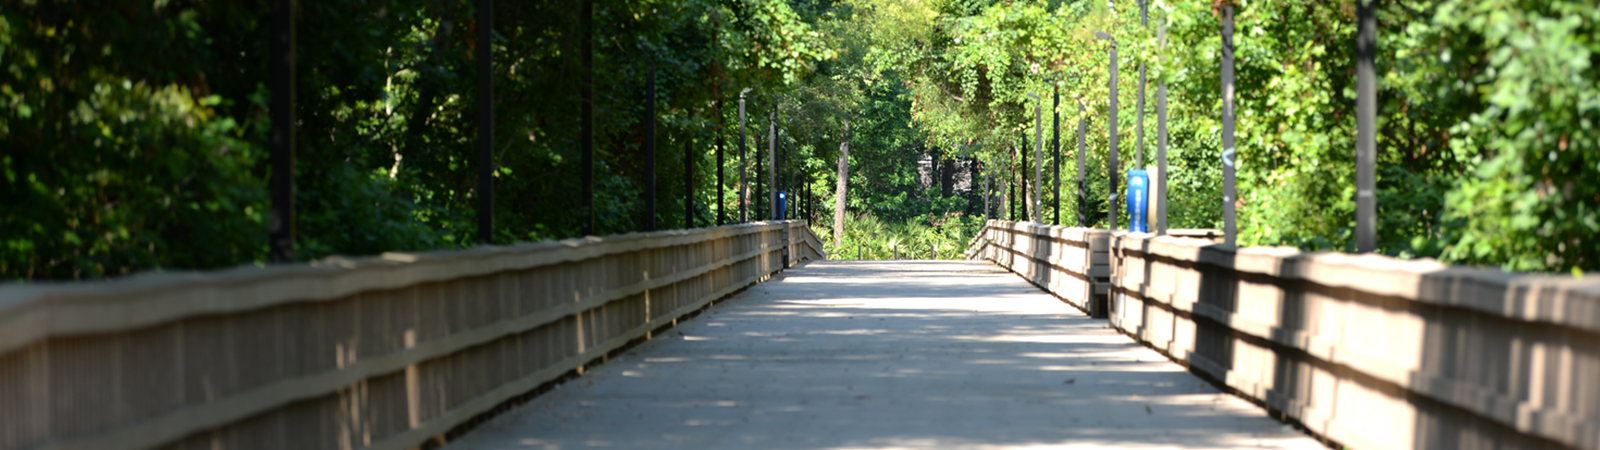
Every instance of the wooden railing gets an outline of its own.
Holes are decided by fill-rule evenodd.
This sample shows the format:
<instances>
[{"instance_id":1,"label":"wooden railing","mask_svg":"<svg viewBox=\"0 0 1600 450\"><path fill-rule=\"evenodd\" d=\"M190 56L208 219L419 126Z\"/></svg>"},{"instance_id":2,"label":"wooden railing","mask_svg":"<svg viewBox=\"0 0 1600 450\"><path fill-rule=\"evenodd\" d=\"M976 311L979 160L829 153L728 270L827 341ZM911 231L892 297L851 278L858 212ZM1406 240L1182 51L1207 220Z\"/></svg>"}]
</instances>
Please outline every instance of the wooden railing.
<instances>
[{"instance_id":1,"label":"wooden railing","mask_svg":"<svg viewBox=\"0 0 1600 450\"><path fill-rule=\"evenodd\" d=\"M1058 295L1064 300L1096 317L1104 317L1111 272L1109 261L1109 244L1112 233L1105 230L1061 227L1022 222L990 220L977 236L968 255L969 259L984 259L993 261L1017 273L1036 285Z\"/></svg>"},{"instance_id":2,"label":"wooden railing","mask_svg":"<svg viewBox=\"0 0 1600 450\"><path fill-rule=\"evenodd\" d=\"M651 332L799 261L823 258L821 243L800 220L410 254L391 253L369 258L332 258L308 264L236 269L220 272L147 274L114 281L0 286L0 449L147 449L151 448L404 449L415 447L542 384L560 378Z\"/></svg>"},{"instance_id":3,"label":"wooden railing","mask_svg":"<svg viewBox=\"0 0 1600 450\"><path fill-rule=\"evenodd\" d=\"M1383 256L1303 252L1290 248L1237 248L1205 239L1116 232L1110 240L1109 312L1111 325L1161 351L1194 371L1265 405L1322 436L1351 447L1367 449L1446 448L1600 448L1600 279L1506 273L1498 270L1444 265L1430 260L1399 260ZM1083 236L1087 234L1034 225L991 222L985 233L998 236L989 245L1010 246L1013 250L986 250L983 256L1037 281L1037 258L1003 256L1038 254L1033 242L1052 236ZM1065 298L1078 292L1074 286L1061 292L1035 281Z\"/></svg>"}]
</instances>

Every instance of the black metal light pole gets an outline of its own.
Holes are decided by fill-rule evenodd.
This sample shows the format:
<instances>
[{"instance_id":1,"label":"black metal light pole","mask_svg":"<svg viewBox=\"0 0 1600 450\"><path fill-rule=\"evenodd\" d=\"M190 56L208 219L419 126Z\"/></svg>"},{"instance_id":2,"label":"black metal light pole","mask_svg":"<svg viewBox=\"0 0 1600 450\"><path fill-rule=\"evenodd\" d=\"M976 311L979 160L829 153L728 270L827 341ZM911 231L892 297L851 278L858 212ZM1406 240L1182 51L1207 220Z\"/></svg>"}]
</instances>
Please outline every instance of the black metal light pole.
<instances>
[{"instance_id":1,"label":"black metal light pole","mask_svg":"<svg viewBox=\"0 0 1600 450\"><path fill-rule=\"evenodd\" d=\"M1053 128L1052 141L1053 181L1054 215L1053 225L1061 225L1060 167L1061 163L1060 142L1059 86L1053 82Z\"/></svg>"},{"instance_id":2,"label":"black metal light pole","mask_svg":"<svg viewBox=\"0 0 1600 450\"><path fill-rule=\"evenodd\" d=\"M656 89L655 76L656 62L654 57L650 57L648 63L649 67L646 73L647 90L646 94L644 150L645 156L645 184L644 197L645 210L644 231L656 231L656 226L655 190L656 186L656 158L655 149L656 129L655 118Z\"/></svg>"},{"instance_id":3,"label":"black metal light pole","mask_svg":"<svg viewBox=\"0 0 1600 450\"><path fill-rule=\"evenodd\" d=\"M478 198L478 240L485 244L493 244L493 195L492 176L494 171L492 153L493 121L492 98L492 0L477 0L476 52L478 76L477 85L478 152L477 156L478 176L477 190Z\"/></svg>"},{"instance_id":4,"label":"black metal light pole","mask_svg":"<svg viewBox=\"0 0 1600 450\"><path fill-rule=\"evenodd\" d=\"M1222 124L1223 202L1225 242L1230 245L1236 245L1235 203L1236 199L1235 176L1235 153L1234 74L1234 50L1233 41L1234 23L1234 6L1229 5L1221 7L1222 61L1221 73L1222 103Z\"/></svg>"},{"instance_id":5,"label":"black metal light pole","mask_svg":"<svg viewBox=\"0 0 1600 450\"><path fill-rule=\"evenodd\" d=\"M1167 182L1168 178L1167 157L1168 136L1167 131L1167 87L1164 81L1158 81L1156 100L1158 146L1157 153L1157 179L1155 183L1155 199L1153 203L1156 209L1156 233L1163 236L1167 230ZM1165 49L1166 35L1164 21L1158 23L1158 34L1163 50Z\"/></svg>"},{"instance_id":6,"label":"black metal light pole","mask_svg":"<svg viewBox=\"0 0 1600 450\"><path fill-rule=\"evenodd\" d=\"M745 95L753 89L745 87L739 94L739 117L740 121L739 152L740 175L739 218L740 223L748 222L749 191L747 175L746 155L747 151L746 134L746 102Z\"/></svg>"},{"instance_id":7,"label":"black metal light pole","mask_svg":"<svg viewBox=\"0 0 1600 450\"><path fill-rule=\"evenodd\" d=\"M1375 61L1377 28L1374 0L1360 0L1358 8L1357 69L1358 78L1357 95L1357 114L1358 130L1356 159L1357 205L1356 248L1359 253L1375 252L1375 167L1376 147L1375 138L1376 90Z\"/></svg>"},{"instance_id":8,"label":"black metal light pole","mask_svg":"<svg viewBox=\"0 0 1600 450\"><path fill-rule=\"evenodd\" d=\"M684 217L685 229L691 229L695 228L694 219L694 209L693 205L694 197L694 177L693 138L686 138L684 142L684 147L685 187L684 200L685 212Z\"/></svg>"},{"instance_id":9,"label":"black metal light pole","mask_svg":"<svg viewBox=\"0 0 1600 450\"><path fill-rule=\"evenodd\" d=\"M769 137L768 168L768 182L769 208L768 220L777 220L779 195L777 175L777 147L776 143L777 137L777 102L774 100L769 117Z\"/></svg>"},{"instance_id":10,"label":"black metal light pole","mask_svg":"<svg viewBox=\"0 0 1600 450\"><path fill-rule=\"evenodd\" d=\"M581 157L580 165L582 189L582 208L584 212L583 227L583 235L595 235L594 184L594 159L593 155L594 135L594 123L593 102L594 98L593 79L593 62L592 29L593 1L585 0L581 6L580 16L582 64L581 91L580 145Z\"/></svg>"},{"instance_id":11,"label":"black metal light pole","mask_svg":"<svg viewBox=\"0 0 1600 450\"><path fill-rule=\"evenodd\" d=\"M716 129L716 139L715 143L716 147L717 183L717 217L716 226L726 225L725 204L724 159L724 153L725 141L723 133L723 120L720 110L722 100L719 96L717 103L716 113L718 122Z\"/></svg>"},{"instance_id":12,"label":"black metal light pole","mask_svg":"<svg viewBox=\"0 0 1600 450\"><path fill-rule=\"evenodd\" d=\"M1109 156L1108 162L1109 178L1108 215L1107 230L1117 230L1119 198L1118 185L1119 164L1118 159L1118 125L1117 66L1116 39L1105 32L1096 31L1096 36L1101 39L1111 41L1109 53L1110 64L1109 89Z\"/></svg>"},{"instance_id":13,"label":"black metal light pole","mask_svg":"<svg viewBox=\"0 0 1600 450\"><path fill-rule=\"evenodd\" d=\"M1144 120L1146 101L1146 77L1147 67L1141 62L1138 67L1139 73L1139 85L1138 90L1135 158L1131 166L1135 169L1143 169L1144 127ZM1141 26L1148 28L1148 12L1147 1L1139 0L1141 16Z\"/></svg>"},{"instance_id":14,"label":"black metal light pole","mask_svg":"<svg viewBox=\"0 0 1600 450\"><path fill-rule=\"evenodd\" d=\"M792 173L787 166L786 147L782 144L781 131L775 124L774 141L776 149L774 165L777 176L774 190L778 195L779 200L777 220L786 220L793 215L789 212L794 209L795 197L792 187Z\"/></svg>"},{"instance_id":15,"label":"black metal light pole","mask_svg":"<svg viewBox=\"0 0 1600 450\"><path fill-rule=\"evenodd\" d=\"M295 143L293 134L295 118L295 26L292 9L294 0L271 0L270 72L271 78L269 144L271 148L270 162L272 170L270 181L271 211L269 226L269 261L275 264L293 263L295 209L293 192Z\"/></svg>"},{"instance_id":16,"label":"black metal light pole","mask_svg":"<svg viewBox=\"0 0 1600 450\"><path fill-rule=\"evenodd\" d=\"M986 170L980 160L975 160L974 163L978 169L978 173L983 176L983 186L984 214L985 223L992 219L992 209L991 202L993 194L992 184L992 168Z\"/></svg>"},{"instance_id":17,"label":"black metal light pole","mask_svg":"<svg viewBox=\"0 0 1600 450\"><path fill-rule=\"evenodd\" d=\"M1013 148L1007 170L1009 199L1007 203L1009 221L1017 221L1017 198L1016 191L1018 183L1016 179L1020 178L1020 174L1016 164L1017 156L1016 158L1017 150Z\"/></svg>"},{"instance_id":18,"label":"black metal light pole","mask_svg":"<svg viewBox=\"0 0 1600 450\"><path fill-rule=\"evenodd\" d=\"M754 189L751 194L751 201L752 219L760 221L769 220L770 216L758 214L761 207L768 204L764 202L768 195L767 190L771 190L767 178L759 173L765 168L769 169L770 152L761 152L759 138L755 143L755 148L752 152L753 159L752 168L755 173L752 176ZM771 117L769 113L769 127Z\"/></svg>"},{"instance_id":19,"label":"black metal light pole","mask_svg":"<svg viewBox=\"0 0 1600 450\"><path fill-rule=\"evenodd\" d=\"M1042 170L1044 163L1042 156L1042 100L1036 95L1030 92L1026 95L1035 100L1036 119L1035 124L1034 166L1033 205L1032 220L1037 223L1043 222L1042 201Z\"/></svg>"},{"instance_id":20,"label":"black metal light pole","mask_svg":"<svg viewBox=\"0 0 1600 450\"><path fill-rule=\"evenodd\" d=\"M1079 119L1078 123L1077 180L1077 187L1078 191L1077 200L1077 227L1088 227L1086 204L1088 199L1085 174L1086 156L1086 110L1083 101L1079 98L1078 105Z\"/></svg>"},{"instance_id":21,"label":"black metal light pole","mask_svg":"<svg viewBox=\"0 0 1600 450\"><path fill-rule=\"evenodd\" d=\"M1028 143L1025 134L1019 140L1019 151L1022 163L1017 173L1018 179L1018 184L1021 189L1021 215L1024 221L1033 221L1033 211L1030 210L1033 205L1030 198L1030 188L1026 175L1030 165L1028 157Z\"/></svg>"}]
</instances>

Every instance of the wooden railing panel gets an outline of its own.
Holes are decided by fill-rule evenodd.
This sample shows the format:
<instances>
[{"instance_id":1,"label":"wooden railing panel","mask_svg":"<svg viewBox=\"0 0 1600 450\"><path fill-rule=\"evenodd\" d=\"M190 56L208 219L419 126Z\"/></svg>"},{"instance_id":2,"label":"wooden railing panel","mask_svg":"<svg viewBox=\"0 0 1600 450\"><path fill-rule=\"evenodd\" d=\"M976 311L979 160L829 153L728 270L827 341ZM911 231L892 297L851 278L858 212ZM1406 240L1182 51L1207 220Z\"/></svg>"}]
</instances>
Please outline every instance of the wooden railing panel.
<instances>
[{"instance_id":1,"label":"wooden railing panel","mask_svg":"<svg viewBox=\"0 0 1600 450\"><path fill-rule=\"evenodd\" d=\"M1117 232L1110 244L1111 324L1202 374L1291 417L1321 435L1356 448L1600 448L1600 280L1558 275L1513 274L1490 269L1451 266L1428 260L1399 260L1382 256L1300 252L1292 248L1237 248L1216 243L1212 231L1184 230L1165 237ZM994 238L974 244L974 251L1029 278L1037 275L1028 259L1040 259L1028 242L1055 232L1051 227L991 222L985 232Z\"/></svg>"},{"instance_id":2,"label":"wooden railing panel","mask_svg":"<svg viewBox=\"0 0 1600 450\"><path fill-rule=\"evenodd\" d=\"M333 258L309 264L198 273L151 274L107 282L0 286L0 449L146 449L150 448L301 449L409 449L541 384L557 378L681 316L780 271L785 248L798 261L822 258L820 243L801 222L790 221L415 254L389 254L372 258Z\"/></svg>"},{"instance_id":3,"label":"wooden railing panel","mask_svg":"<svg viewBox=\"0 0 1600 450\"><path fill-rule=\"evenodd\" d=\"M1109 244L1112 233L1102 230L1060 227L1028 223L992 220L977 234L967 254L969 259L984 259L992 261L1017 273L1034 284L1061 297L1076 307L1099 314L1103 308L1109 288L1110 267Z\"/></svg>"}]
</instances>

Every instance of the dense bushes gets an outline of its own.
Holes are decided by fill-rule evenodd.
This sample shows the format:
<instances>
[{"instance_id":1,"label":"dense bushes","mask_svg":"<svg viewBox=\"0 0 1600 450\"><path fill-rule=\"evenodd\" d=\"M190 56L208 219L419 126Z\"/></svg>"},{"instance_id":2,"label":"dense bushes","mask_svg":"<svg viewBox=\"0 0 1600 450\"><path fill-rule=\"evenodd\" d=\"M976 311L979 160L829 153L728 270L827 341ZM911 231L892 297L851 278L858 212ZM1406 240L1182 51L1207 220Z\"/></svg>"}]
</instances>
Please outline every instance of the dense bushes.
<instances>
[{"instance_id":1,"label":"dense bushes","mask_svg":"<svg viewBox=\"0 0 1600 450\"><path fill-rule=\"evenodd\" d=\"M90 2L41 0L10 3L0 9L0 160L5 174L0 192L0 279L49 279L95 277L153 268L214 268L261 261L265 256L267 81L265 23L269 8L263 0ZM471 245L475 191L472 151L476 142L474 64L475 38L472 0L297 1L297 258ZM698 164L699 224L711 223L711 142L718 131L729 139L737 108L713 108L716 101L732 101L738 88L751 87L758 107L831 54L805 18L787 3L740 0L675 2L619 0L595 3L596 174L598 234L639 230L642 218L641 122L646 101L658 104L658 223L682 225L684 151ZM577 139L579 89L589 79L578 69L577 0L496 2L494 54L497 242L569 237L582 232ZM645 98L642 74L648 59L657 61L658 97Z\"/></svg>"},{"instance_id":2,"label":"dense bushes","mask_svg":"<svg viewBox=\"0 0 1600 450\"><path fill-rule=\"evenodd\" d=\"M970 239L981 225L982 218L953 214L935 218L919 217L893 222L886 221L870 215L857 215L846 219L843 246L835 246L831 228L821 223L813 224L813 231L823 238L830 259L853 260L884 260L898 257L902 259L963 259Z\"/></svg>"},{"instance_id":3,"label":"dense bushes","mask_svg":"<svg viewBox=\"0 0 1600 450\"><path fill-rule=\"evenodd\" d=\"M1107 42L1094 38L1096 30L1116 36L1121 70L1119 130L1123 168L1150 164L1129 163L1136 141L1138 66L1150 67L1151 97L1145 111L1147 159L1153 150L1154 84L1164 80L1171 90L1173 226L1219 227L1220 35L1215 3L1237 4L1236 44L1240 243L1246 245L1292 245L1313 249L1354 250L1354 3L1274 0L1214 2L1151 2L1149 27L1140 26L1138 2L908 2L871 0L873 15L928 18L920 21L879 18L877 65L905 72L915 95L914 114L937 140L975 140L984 143L983 157L999 166L1009 163L1019 138L1032 135L1032 102L1025 94L1062 90L1064 125L1075 124L1077 102L1086 103L1089 129L1090 208L1104 209L1104 165L1107 149ZM1600 177L1600 40L1595 39L1600 10L1583 1L1417 0L1379 2L1378 251L1404 257L1437 257L1449 262L1499 265L1512 270L1571 271L1600 270L1600 187L1583 181ZM1073 167L1072 146L1064 145L1064 166ZM1168 31L1165 47L1157 37L1161 25Z\"/></svg>"},{"instance_id":4,"label":"dense bushes","mask_svg":"<svg viewBox=\"0 0 1600 450\"><path fill-rule=\"evenodd\" d=\"M1220 220L1218 25L1212 2L1151 2L1149 27L1141 26L1137 2L913 1L605 0L595 4L596 220L599 235L638 230L643 222L642 105L658 106L657 224L682 227L685 196L699 224L714 223L718 196L733 217L737 192L750 187L752 219L766 216L769 115L776 106L784 168L779 180L804 198L812 219L827 208L845 118L853 121L849 209L861 227L876 221L906 236L976 228L974 199L928 192L914 166L923 155L981 161L984 179L1003 185L1018 176L1021 140L1033 138L1034 95L1061 94L1063 203L1069 225L1080 207L1089 225L1104 226L1108 190L1107 49L1094 31L1116 35L1121 73L1118 135L1123 169L1154 164L1154 84L1170 86L1170 219L1173 227L1218 227ZM265 256L266 3L262 0L89 2L36 0L0 7L0 279L92 278L150 268L212 268L259 261ZM1410 0L1379 3L1379 252L1538 271L1600 270L1600 184L1600 76L1599 8L1580 0ZM475 67L472 0L335 0L299 3L297 257L466 246L474 223ZM1241 0L1236 24L1240 243L1350 250L1353 242L1354 3ZM496 240L506 242L575 236L585 216L578 195L578 94L588 79L578 66L577 0L497 1L495 55ZM1143 63L1151 78L1142 161L1131 161L1136 151L1137 69ZM1086 196L1074 195L1076 121L1087 120ZM747 159L738 159L736 93L750 87ZM713 142L726 142L726 184L714 187ZM646 99L642 80L649 59L658 65L659 95ZM696 167L695 189L685 192L684 156Z\"/></svg>"}]
</instances>

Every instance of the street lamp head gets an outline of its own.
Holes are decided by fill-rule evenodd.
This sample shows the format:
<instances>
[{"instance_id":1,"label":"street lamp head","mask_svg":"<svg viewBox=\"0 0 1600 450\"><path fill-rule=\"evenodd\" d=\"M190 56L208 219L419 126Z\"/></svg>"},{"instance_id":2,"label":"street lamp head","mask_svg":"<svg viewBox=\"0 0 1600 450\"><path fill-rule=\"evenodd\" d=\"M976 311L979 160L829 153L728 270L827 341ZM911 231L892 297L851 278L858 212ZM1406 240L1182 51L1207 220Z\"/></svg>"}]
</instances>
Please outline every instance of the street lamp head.
<instances>
[{"instance_id":1,"label":"street lamp head","mask_svg":"<svg viewBox=\"0 0 1600 450\"><path fill-rule=\"evenodd\" d=\"M1039 100L1038 96L1031 92L1025 94L1027 96L1035 100Z\"/></svg>"},{"instance_id":2,"label":"street lamp head","mask_svg":"<svg viewBox=\"0 0 1600 450\"><path fill-rule=\"evenodd\" d=\"M1105 32L1101 31L1096 31L1095 34L1096 37L1103 40L1110 40L1115 45L1115 38L1111 35Z\"/></svg>"},{"instance_id":3,"label":"street lamp head","mask_svg":"<svg viewBox=\"0 0 1600 450\"><path fill-rule=\"evenodd\" d=\"M751 88L747 87L747 88L742 89L738 95L742 98L749 92L753 90L753 88Z\"/></svg>"}]
</instances>

